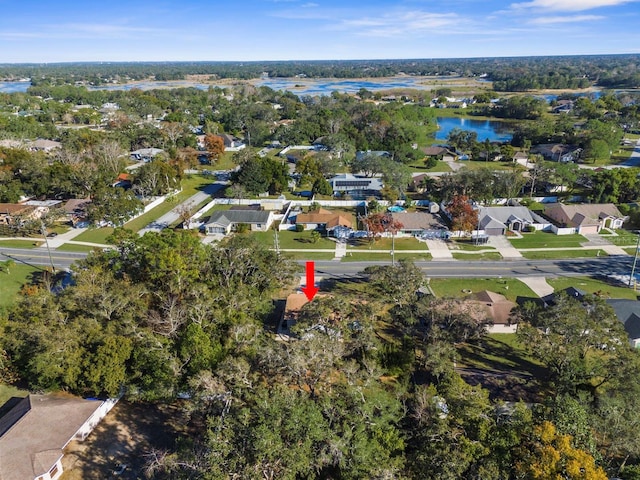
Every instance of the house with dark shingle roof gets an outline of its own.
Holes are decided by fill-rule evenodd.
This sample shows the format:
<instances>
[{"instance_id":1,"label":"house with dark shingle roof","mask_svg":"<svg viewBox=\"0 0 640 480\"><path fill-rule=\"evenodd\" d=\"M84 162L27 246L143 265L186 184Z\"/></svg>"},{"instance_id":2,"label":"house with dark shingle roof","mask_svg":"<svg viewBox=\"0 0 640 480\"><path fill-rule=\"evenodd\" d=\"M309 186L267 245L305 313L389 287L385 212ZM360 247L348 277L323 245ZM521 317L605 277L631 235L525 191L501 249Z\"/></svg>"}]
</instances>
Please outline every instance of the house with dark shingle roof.
<instances>
[{"instance_id":1,"label":"house with dark shingle roof","mask_svg":"<svg viewBox=\"0 0 640 480\"><path fill-rule=\"evenodd\" d=\"M237 229L238 225L243 224L249 225L251 231L268 231L274 220L274 211L240 210L226 210L216 212L212 215L204 226L207 235L212 235L219 234L226 235Z\"/></svg>"},{"instance_id":2,"label":"house with dark shingle roof","mask_svg":"<svg viewBox=\"0 0 640 480\"><path fill-rule=\"evenodd\" d=\"M635 348L640 347L640 301L625 299L609 299L605 302L612 307L616 314L617 318L621 321L628 336L631 346Z\"/></svg>"},{"instance_id":3,"label":"house with dark shingle roof","mask_svg":"<svg viewBox=\"0 0 640 480\"><path fill-rule=\"evenodd\" d=\"M491 319L493 324L487 327L488 333L515 333L518 324L511 322L511 312L517 305L513 302L509 300L504 296L495 292L485 290L475 294L475 299L471 300L480 306L486 312L487 317Z\"/></svg>"},{"instance_id":4,"label":"house with dark shingle roof","mask_svg":"<svg viewBox=\"0 0 640 480\"><path fill-rule=\"evenodd\" d=\"M445 147L439 146L430 146L428 147L424 147L422 150L425 156L430 157L434 157L440 160L447 160L452 161L457 158L457 154Z\"/></svg>"}]
</instances>

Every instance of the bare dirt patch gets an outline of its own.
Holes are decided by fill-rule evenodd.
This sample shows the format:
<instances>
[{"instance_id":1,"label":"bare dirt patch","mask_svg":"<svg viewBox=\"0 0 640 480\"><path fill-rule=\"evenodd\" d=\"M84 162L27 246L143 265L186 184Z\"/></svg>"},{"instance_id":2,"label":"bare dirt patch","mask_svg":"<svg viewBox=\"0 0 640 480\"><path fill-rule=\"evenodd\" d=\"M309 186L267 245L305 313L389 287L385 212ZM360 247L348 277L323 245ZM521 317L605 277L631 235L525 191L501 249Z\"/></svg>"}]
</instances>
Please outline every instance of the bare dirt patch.
<instances>
[{"instance_id":1,"label":"bare dirt patch","mask_svg":"<svg viewBox=\"0 0 640 480\"><path fill-rule=\"evenodd\" d=\"M154 449L173 450L179 434L185 432L188 418L180 402L169 405L141 403L132 403L124 400L119 402L101 422L84 442L72 441L65 451L63 461L64 473L61 480L101 479L112 478L131 479L144 478L143 469L147 454ZM119 465L127 465L121 472Z\"/></svg>"}]
</instances>

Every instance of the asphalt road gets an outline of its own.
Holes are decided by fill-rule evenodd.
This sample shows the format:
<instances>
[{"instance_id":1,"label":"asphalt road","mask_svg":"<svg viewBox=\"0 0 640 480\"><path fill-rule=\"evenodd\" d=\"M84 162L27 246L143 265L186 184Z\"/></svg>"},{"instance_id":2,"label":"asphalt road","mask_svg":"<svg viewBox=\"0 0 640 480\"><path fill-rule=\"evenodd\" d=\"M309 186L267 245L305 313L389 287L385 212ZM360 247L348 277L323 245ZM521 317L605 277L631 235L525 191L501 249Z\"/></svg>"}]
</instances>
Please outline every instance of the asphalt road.
<instances>
[{"instance_id":1,"label":"asphalt road","mask_svg":"<svg viewBox=\"0 0 640 480\"><path fill-rule=\"evenodd\" d=\"M27 264L33 266L51 266L51 261L57 269L68 269L73 263L86 257L88 253L80 252L59 252L55 250L51 250L51 260L46 248L21 249L15 248L5 248L0 245L0 261L5 261L11 259L18 263Z\"/></svg>"},{"instance_id":2,"label":"asphalt road","mask_svg":"<svg viewBox=\"0 0 640 480\"><path fill-rule=\"evenodd\" d=\"M550 277L567 276L610 275L610 274L629 275L632 267L633 257L627 256L607 256L609 257L555 260L513 260L491 261L433 261L416 263L429 277L438 278L454 277L462 278L515 277L538 276ZM350 277L356 276L369 265L389 265L391 262L351 262L315 261L315 276L327 278ZM42 248L29 249L3 248L0 244L0 260L14 259L14 261L37 266L51 266L47 250ZM58 252L52 249L51 258L56 268L62 269L69 268L73 262L86 257L87 253L77 252ZM299 262L303 267L305 262Z\"/></svg>"}]
</instances>

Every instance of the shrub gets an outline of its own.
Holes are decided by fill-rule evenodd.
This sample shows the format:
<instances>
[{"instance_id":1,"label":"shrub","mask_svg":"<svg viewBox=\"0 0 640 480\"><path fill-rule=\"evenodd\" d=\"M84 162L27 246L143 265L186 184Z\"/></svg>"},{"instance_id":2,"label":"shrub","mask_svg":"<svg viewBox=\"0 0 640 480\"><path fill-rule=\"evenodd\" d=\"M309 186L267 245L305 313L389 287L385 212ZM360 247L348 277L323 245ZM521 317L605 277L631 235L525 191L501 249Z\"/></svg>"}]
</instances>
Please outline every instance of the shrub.
<instances>
[{"instance_id":1,"label":"shrub","mask_svg":"<svg viewBox=\"0 0 640 480\"><path fill-rule=\"evenodd\" d=\"M304 225L300 224L296 224L295 226L295 230L296 232L300 232L304 231Z\"/></svg>"}]
</instances>

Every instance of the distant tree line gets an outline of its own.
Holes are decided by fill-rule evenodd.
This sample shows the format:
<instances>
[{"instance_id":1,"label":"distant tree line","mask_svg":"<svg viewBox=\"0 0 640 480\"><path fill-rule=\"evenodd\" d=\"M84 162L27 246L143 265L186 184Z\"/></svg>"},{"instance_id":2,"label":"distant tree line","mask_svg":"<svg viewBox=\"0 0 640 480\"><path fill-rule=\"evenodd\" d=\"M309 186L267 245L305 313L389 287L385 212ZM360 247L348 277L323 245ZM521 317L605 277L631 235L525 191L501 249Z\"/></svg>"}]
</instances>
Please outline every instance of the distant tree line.
<instances>
[{"instance_id":1,"label":"distant tree line","mask_svg":"<svg viewBox=\"0 0 640 480\"><path fill-rule=\"evenodd\" d=\"M468 77L484 76L493 82L497 91L525 91L533 89L566 89L585 88L594 84L609 88L632 88L640 86L640 73L638 69L638 55L611 55L461 59L352 60L317 61L227 62L165 62L99 63L21 64L0 64L0 78L10 79L31 78L34 85L53 85L74 84L79 81L95 85L152 78L159 80L181 80L192 74L208 75L213 79L231 78L244 79L258 78L265 74L271 77L287 77L304 76L314 78L330 77L343 78L387 77L400 74L417 75L456 75Z\"/></svg>"}]
</instances>

